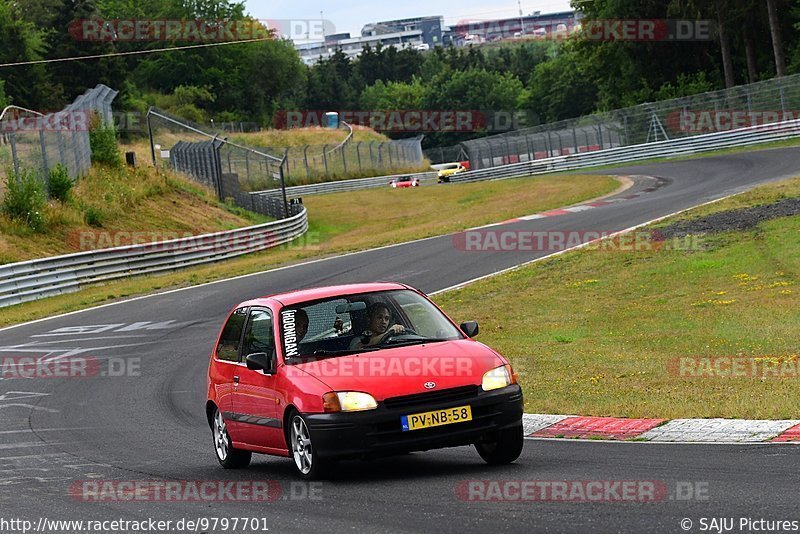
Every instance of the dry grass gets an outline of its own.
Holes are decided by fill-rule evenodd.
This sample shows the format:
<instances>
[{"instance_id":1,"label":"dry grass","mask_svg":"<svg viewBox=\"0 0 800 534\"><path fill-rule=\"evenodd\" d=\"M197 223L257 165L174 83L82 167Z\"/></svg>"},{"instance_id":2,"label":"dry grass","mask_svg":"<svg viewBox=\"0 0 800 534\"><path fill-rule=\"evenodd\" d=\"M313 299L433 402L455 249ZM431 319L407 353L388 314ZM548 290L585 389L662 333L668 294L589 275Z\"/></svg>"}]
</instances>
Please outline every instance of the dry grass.
<instances>
[{"instance_id":1,"label":"dry grass","mask_svg":"<svg viewBox=\"0 0 800 534\"><path fill-rule=\"evenodd\" d=\"M182 178L166 175L149 168L140 168L136 170L94 167L89 174L78 181L71 193L71 199L65 203L50 201L46 209L47 231L42 233L34 232L25 226L0 215L0 264L50 256L78 252L99 243L113 245L116 239L118 244L130 244L128 232L137 232L137 239L148 238L141 233L152 234L154 240L164 240L174 234L193 235L251 225L269 219L237 209L232 209L216 201L212 191ZM90 210L99 218L100 226L91 227L87 222L87 214Z\"/></svg>"}]
</instances>

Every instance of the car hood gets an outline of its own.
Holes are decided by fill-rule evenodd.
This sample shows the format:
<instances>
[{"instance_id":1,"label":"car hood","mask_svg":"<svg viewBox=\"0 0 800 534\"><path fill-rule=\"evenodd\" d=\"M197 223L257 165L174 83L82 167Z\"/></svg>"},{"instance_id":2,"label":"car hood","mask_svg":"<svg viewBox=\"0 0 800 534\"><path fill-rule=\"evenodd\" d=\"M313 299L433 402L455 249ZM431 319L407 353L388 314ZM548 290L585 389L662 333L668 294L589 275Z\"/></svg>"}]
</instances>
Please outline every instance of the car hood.
<instances>
[{"instance_id":1,"label":"car hood","mask_svg":"<svg viewBox=\"0 0 800 534\"><path fill-rule=\"evenodd\" d=\"M467 385L480 385L484 373L505 363L492 349L471 339L466 339L382 349L377 351L330 358L312 362L297 364L302 370L319 379L334 391L359 391L369 393L379 401L392 397L434 391ZM426 388L425 384L431 382L435 383L435 388Z\"/></svg>"}]
</instances>

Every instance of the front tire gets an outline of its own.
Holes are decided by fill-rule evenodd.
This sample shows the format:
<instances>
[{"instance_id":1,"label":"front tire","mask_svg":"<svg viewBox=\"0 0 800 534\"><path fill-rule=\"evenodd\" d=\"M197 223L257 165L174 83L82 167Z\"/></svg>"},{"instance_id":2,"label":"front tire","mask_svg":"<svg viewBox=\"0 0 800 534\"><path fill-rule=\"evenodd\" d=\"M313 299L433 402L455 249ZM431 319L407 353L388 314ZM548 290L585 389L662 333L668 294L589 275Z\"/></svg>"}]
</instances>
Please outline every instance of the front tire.
<instances>
[{"instance_id":1,"label":"front tire","mask_svg":"<svg viewBox=\"0 0 800 534\"><path fill-rule=\"evenodd\" d=\"M226 469L240 469L248 466L252 457L252 452L236 449L232 446L232 442L228 433L226 424L219 410L215 407L212 422L212 432L216 457L221 466Z\"/></svg>"},{"instance_id":2,"label":"front tire","mask_svg":"<svg viewBox=\"0 0 800 534\"><path fill-rule=\"evenodd\" d=\"M323 477L328 473L332 463L320 458L313 446L309 429L305 420L299 413L295 413L290 417L289 438L289 445L291 457L297 474L302 478L308 480L315 480Z\"/></svg>"},{"instance_id":3,"label":"front tire","mask_svg":"<svg viewBox=\"0 0 800 534\"><path fill-rule=\"evenodd\" d=\"M521 454L524 443L524 436L522 424L512 428L499 431L487 441L482 441L475 444L477 450L482 459L487 463L493 465L499 465L513 463Z\"/></svg>"}]
</instances>

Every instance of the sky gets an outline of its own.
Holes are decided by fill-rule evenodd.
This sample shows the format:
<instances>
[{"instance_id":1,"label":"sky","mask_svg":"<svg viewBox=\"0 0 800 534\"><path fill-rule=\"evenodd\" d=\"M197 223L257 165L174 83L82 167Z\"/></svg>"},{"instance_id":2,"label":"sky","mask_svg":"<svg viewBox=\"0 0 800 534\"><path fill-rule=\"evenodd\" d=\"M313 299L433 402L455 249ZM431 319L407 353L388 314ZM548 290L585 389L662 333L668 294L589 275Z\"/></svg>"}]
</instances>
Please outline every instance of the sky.
<instances>
[{"instance_id":1,"label":"sky","mask_svg":"<svg viewBox=\"0 0 800 534\"><path fill-rule=\"evenodd\" d=\"M426 16L444 15L446 26L464 20L483 20L519 16L519 8L516 0L502 0L488 3L484 0L406 0L396 1L376 0L368 2L358 2L345 0L337 2L318 0L245 0L246 9L254 18L273 20L320 20L320 11L324 12L322 18L333 24L335 32L326 29L326 33L350 32L352 36L359 36L363 25L370 22ZM521 5L524 15L538 10L543 14L570 10L569 0L522 0Z\"/></svg>"}]
</instances>

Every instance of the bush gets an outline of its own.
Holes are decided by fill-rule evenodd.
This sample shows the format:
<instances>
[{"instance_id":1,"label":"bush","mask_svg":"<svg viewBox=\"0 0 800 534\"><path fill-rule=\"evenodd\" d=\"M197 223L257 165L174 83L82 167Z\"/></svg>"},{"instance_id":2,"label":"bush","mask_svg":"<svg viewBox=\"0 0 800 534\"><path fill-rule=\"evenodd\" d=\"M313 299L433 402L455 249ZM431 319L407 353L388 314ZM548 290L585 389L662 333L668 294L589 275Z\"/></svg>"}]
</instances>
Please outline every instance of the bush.
<instances>
[{"instance_id":1,"label":"bush","mask_svg":"<svg viewBox=\"0 0 800 534\"><path fill-rule=\"evenodd\" d=\"M103 223L103 215L102 211L98 208L93 206L87 206L84 211L84 219L86 223L90 226L95 227L102 227Z\"/></svg>"},{"instance_id":2,"label":"bush","mask_svg":"<svg viewBox=\"0 0 800 534\"><path fill-rule=\"evenodd\" d=\"M104 126L98 120L94 119L90 128L89 136L92 155L92 162L117 167L122 166L122 159L118 148L116 132L113 126Z\"/></svg>"},{"instance_id":3,"label":"bush","mask_svg":"<svg viewBox=\"0 0 800 534\"><path fill-rule=\"evenodd\" d=\"M55 168L51 170L49 176L48 189L49 197L57 200L63 203L68 200L73 184L72 180L69 175L67 168L63 164L58 164Z\"/></svg>"},{"instance_id":4,"label":"bush","mask_svg":"<svg viewBox=\"0 0 800 534\"><path fill-rule=\"evenodd\" d=\"M46 203L42 185L37 175L31 171L23 170L18 177L12 172L8 172L6 180L6 191L2 206L2 210L9 218L24 222L32 229L36 231L42 231L45 227L45 219L43 213Z\"/></svg>"}]
</instances>

